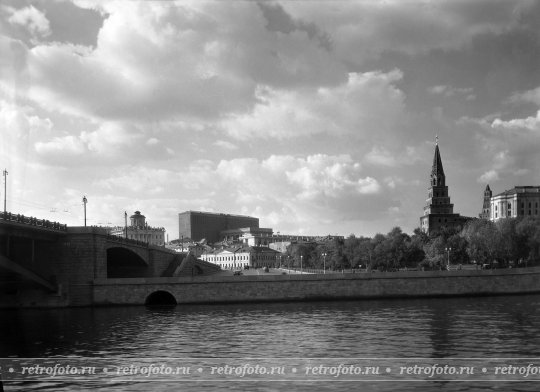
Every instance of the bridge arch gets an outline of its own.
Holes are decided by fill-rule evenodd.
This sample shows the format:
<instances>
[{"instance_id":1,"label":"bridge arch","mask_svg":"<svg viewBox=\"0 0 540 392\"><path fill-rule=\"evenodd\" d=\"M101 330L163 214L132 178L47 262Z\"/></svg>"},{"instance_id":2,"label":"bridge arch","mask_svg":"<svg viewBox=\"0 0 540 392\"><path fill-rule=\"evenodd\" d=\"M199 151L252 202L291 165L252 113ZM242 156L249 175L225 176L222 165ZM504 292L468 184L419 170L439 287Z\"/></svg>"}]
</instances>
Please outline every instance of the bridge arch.
<instances>
[{"instance_id":1,"label":"bridge arch","mask_svg":"<svg viewBox=\"0 0 540 392\"><path fill-rule=\"evenodd\" d=\"M167 291L163 290L159 290L153 292L146 297L145 304L150 306L154 305L162 305L173 306L178 304L173 294Z\"/></svg>"},{"instance_id":2,"label":"bridge arch","mask_svg":"<svg viewBox=\"0 0 540 392\"><path fill-rule=\"evenodd\" d=\"M112 247L107 249L107 278L132 278L149 276L149 268L148 264L141 256L129 249L122 247Z\"/></svg>"}]
</instances>

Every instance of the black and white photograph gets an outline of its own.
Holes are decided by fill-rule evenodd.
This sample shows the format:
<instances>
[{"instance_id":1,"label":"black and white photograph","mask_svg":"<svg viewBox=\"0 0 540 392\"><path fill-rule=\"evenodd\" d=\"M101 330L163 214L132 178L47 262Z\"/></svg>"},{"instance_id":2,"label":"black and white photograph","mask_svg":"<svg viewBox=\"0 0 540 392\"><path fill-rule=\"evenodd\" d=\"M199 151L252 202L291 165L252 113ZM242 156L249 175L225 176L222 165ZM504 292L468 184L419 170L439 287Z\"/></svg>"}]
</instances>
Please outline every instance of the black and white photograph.
<instances>
[{"instance_id":1,"label":"black and white photograph","mask_svg":"<svg viewBox=\"0 0 540 392\"><path fill-rule=\"evenodd\" d=\"M496 391L535 392L540 388L540 0L2 0L0 4L0 387L0 391L383 391L428 392Z\"/></svg>"}]
</instances>

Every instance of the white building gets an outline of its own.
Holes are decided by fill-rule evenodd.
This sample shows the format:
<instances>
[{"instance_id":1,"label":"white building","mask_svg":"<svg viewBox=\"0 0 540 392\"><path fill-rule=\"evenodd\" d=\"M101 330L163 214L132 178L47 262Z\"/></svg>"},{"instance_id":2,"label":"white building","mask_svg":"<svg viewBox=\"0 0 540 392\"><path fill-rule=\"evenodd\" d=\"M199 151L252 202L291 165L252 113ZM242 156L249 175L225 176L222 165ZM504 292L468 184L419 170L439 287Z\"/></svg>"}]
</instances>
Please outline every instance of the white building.
<instances>
[{"instance_id":1,"label":"white building","mask_svg":"<svg viewBox=\"0 0 540 392\"><path fill-rule=\"evenodd\" d=\"M540 208L540 186L517 186L511 189L496 195L491 198L490 213L490 220L496 221L502 218L515 218L527 216L539 216Z\"/></svg>"},{"instance_id":2,"label":"white building","mask_svg":"<svg viewBox=\"0 0 540 392\"><path fill-rule=\"evenodd\" d=\"M241 269L247 267L253 268L266 267L272 267L279 266L280 262L281 253L267 247L245 246L240 246L231 248L217 249L205 253L199 256L200 259L206 261L219 265L223 269Z\"/></svg>"},{"instance_id":3,"label":"white building","mask_svg":"<svg viewBox=\"0 0 540 392\"><path fill-rule=\"evenodd\" d=\"M140 211L135 211L135 214L130 217L130 225L113 227L109 230L109 234L117 236L140 241L155 245L161 246L165 246L165 229L162 227L160 228L148 226L145 216L140 213Z\"/></svg>"}]
</instances>

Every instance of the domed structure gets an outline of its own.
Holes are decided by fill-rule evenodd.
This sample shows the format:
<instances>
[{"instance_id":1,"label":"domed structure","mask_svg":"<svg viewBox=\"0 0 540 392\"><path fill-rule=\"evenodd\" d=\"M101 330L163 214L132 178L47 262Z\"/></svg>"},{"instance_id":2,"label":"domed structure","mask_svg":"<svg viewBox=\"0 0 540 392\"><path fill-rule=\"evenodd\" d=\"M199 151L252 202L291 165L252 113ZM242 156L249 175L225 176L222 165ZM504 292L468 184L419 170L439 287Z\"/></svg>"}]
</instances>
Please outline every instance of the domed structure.
<instances>
[{"instance_id":1,"label":"domed structure","mask_svg":"<svg viewBox=\"0 0 540 392\"><path fill-rule=\"evenodd\" d=\"M164 246L165 244L165 229L162 227L153 227L149 226L144 215L142 215L140 211L135 211L135 213L130 216L130 226L127 225L127 211L125 214L126 225L124 227L120 226L115 227L110 230L110 234L117 236L148 243L153 245Z\"/></svg>"},{"instance_id":2,"label":"domed structure","mask_svg":"<svg viewBox=\"0 0 540 392\"><path fill-rule=\"evenodd\" d=\"M135 214L131 216L130 215L131 226L134 227L145 227L146 225L146 219L144 215L142 215L140 211L135 211Z\"/></svg>"}]
</instances>

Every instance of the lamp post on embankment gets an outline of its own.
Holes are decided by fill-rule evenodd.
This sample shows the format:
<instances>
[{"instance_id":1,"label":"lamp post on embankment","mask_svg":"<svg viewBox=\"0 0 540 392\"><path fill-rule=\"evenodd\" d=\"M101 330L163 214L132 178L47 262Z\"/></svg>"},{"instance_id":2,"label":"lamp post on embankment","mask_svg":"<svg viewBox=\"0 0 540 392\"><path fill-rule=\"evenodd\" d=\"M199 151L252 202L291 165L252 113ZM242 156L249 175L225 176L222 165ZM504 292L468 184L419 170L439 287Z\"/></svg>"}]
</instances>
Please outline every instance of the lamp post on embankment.
<instances>
[{"instance_id":1,"label":"lamp post on embankment","mask_svg":"<svg viewBox=\"0 0 540 392\"><path fill-rule=\"evenodd\" d=\"M86 208L87 200L86 196L83 196L83 199L82 199L84 207L84 224L85 228L87 226L86 213Z\"/></svg>"},{"instance_id":2,"label":"lamp post on embankment","mask_svg":"<svg viewBox=\"0 0 540 392\"><path fill-rule=\"evenodd\" d=\"M325 261L327 254L325 251L323 254L322 252L323 260L323 274L327 273L326 272Z\"/></svg>"},{"instance_id":3,"label":"lamp post on embankment","mask_svg":"<svg viewBox=\"0 0 540 392\"><path fill-rule=\"evenodd\" d=\"M449 247L445 248L445 249L447 253L447 270L450 270L450 268L449 255L452 249L451 247Z\"/></svg>"}]
</instances>

